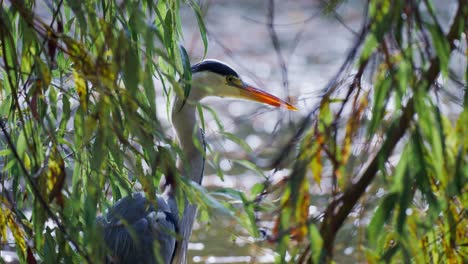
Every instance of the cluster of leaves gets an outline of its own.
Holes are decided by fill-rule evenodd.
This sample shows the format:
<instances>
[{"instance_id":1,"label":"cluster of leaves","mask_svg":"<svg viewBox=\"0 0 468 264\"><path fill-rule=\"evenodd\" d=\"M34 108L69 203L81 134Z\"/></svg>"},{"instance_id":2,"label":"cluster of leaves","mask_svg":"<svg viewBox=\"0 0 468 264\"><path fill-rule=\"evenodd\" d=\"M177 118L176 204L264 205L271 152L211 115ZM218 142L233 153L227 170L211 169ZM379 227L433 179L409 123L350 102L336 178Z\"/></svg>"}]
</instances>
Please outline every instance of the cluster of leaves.
<instances>
[{"instance_id":1,"label":"cluster of leaves","mask_svg":"<svg viewBox=\"0 0 468 264\"><path fill-rule=\"evenodd\" d=\"M345 224L356 209L364 225L364 239L357 249L368 263L389 262L443 263L462 263L467 254L466 246L467 220L466 216L468 167L468 99L466 84L468 77L466 40L468 9L465 1L459 1L448 27L445 31L430 1L377 0L368 2L366 17L356 42L340 71L325 89L319 106L308 117L298 132L298 136L304 133L297 161L286 183L281 181L282 194L278 209L282 212L276 219L276 225L272 239L278 242L279 262L294 259L299 262L327 263L333 259L335 242ZM323 187L328 201L321 205L322 215L309 215L309 208L318 202L311 199L311 187L315 184ZM456 93L464 94L463 99L457 98L444 104L440 98L452 92L439 82L458 87ZM450 66L455 57L465 63L461 70ZM344 84L346 79L355 68L348 86ZM444 106L449 108L451 112L443 111ZM370 210L374 204L378 206L376 210ZM291 246L299 242L302 247Z\"/></svg>"},{"instance_id":2,"label":"cluster of leaves","mask_svg":"<svg viewBox=\"0 0 468 264\"><path fill-rule=\"evenodd\" d=\"M1 1L0 16L0 123L1 127L0 154L1 169L0 184L0 236L2 248L8 247L10 234L14 237L17 252L21 262L35 263L36 258L48 263L102 262L103 242L97 231L96 215L108 208L111 195L114 201L134 191L137 186L153 198L162 175L178 177L175 167L175 154L179 150L167 136L156 115L157 111L168 111L169 104L156 106L154 80L158 79L164 88L164 95L169 100L174 93L182 94L186 93L177 81L179 75L190 81L190 64L185 50L178 45L182 32L179 12L182 4L188 3L195 12L206 51L206 34L199 7L192 1L167 0L163 1L61 1L46 1L44 7L33 1Z\"/></svg>"}]
</instances>

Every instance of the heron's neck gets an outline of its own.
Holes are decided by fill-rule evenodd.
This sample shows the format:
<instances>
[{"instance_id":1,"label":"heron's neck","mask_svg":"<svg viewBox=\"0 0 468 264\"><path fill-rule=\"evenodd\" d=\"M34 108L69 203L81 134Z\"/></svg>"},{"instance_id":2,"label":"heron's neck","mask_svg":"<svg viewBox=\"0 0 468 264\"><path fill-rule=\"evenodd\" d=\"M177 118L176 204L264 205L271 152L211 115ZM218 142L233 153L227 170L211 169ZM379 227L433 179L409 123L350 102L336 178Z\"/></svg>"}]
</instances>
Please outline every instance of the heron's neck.
<instances>
[{"instance_id":1,"label":"heron's neck","mask_svg":"<svg viewBox=\"0 0 468 264\"><path fill-rule=\"evenodd\" d=\"M204 165L202 149L203 145L203 136L198 124L196 117L196 105L192 102L186 101L184 104L182 99L176 98L172 111L172 120L180 147L183 153L183 157L179 158L178 167L183 176L187 177L193 181L200 184L203 176L203 165Z\"/></svg>"},{"instance_id":2,"label":"heron's neck","mask_svg":"<svg viewBox=\"0 0 468 264\"><path fill-rule=\"evenodd\" d=\"M178 162L178 168L182 175L199 184L201 184L203 176L204 159L201 147L204 145L203 136L196 119L196 106L191 102L184 102L180 98L176 98L172 111L172 122L177 134L177 138L183 153ZM189 203L187 198L184 196L185 209L182 217L179 221L179 232L182 238L178 243L172 263L186 263L186 256L188 248L188 244L191 234L193 223L195 219L197 210L197 206ZM198 142L198 147L194 144L194 140Z\"/></svg>"}]
</instances>

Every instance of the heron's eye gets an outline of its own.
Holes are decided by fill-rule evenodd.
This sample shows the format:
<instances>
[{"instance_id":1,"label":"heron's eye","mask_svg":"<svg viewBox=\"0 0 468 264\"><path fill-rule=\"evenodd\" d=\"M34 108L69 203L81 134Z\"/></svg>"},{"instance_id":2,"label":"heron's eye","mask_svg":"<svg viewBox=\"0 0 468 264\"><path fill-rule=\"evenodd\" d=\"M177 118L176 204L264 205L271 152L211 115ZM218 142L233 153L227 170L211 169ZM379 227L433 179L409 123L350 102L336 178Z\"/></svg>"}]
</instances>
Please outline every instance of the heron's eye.
<instances>
[{"instance_id":1,"label":"heron's eye","mask_svg":"<svg viewBox=\"0 0 468 264\"><path fill-rule=\"evenodd\" d=\"M226 81L229 83L233 83L235 79L234 76L229 75L229 76L226 77Z\"/></svg>"}]
</instances>

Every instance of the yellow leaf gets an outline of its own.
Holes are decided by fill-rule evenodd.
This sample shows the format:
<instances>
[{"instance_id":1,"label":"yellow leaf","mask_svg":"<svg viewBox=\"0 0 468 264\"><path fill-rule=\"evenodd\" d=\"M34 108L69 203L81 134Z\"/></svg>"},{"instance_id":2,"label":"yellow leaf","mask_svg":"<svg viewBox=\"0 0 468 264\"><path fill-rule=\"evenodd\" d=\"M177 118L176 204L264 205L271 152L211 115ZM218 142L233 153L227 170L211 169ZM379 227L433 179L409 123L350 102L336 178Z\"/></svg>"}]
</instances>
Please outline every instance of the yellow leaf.
<instances>
[{"instance_id":1,"label":"yellow leaf","mask_svg":"<svg viewBox=\"0 0 468 264\"><path fill-rule=\"evenodd\" d=\"M7 242L7 220L6 216L9 209L2 206L0 206L0 242L5 243Z\"/></svg>"},{"instance_id":2,"label":"yellow leaf","mask_svg":"<svg viewBox=\"0 0 468 264\"><path fill-rule=\"evenodd\" d=\"M319 186L320 186L321 180L321 175L323 167L322 163L321 162L321 156L319 151L317 154L313 156L311 161L310 165L312 172L314 180L316 181Z\"/></svg>"},{"instance_id":3,"label":"yellow leaf","mask_svg":"<svg viewBox=\"0 0 468 264\"><path fill-rule=\"evenodd\" d=\"M54 147L52 154L49 160L47 178L47 190L49 197L49 201L51 201L58 196L57 202L63 206L60 199L61 195L61 191L66 177L65 173L65 169L64 162L61 156L57 152L56 148Z\"/></svg>"},{"instance_id":4,"label":"yellow leaf","mask_svg":"<svg viewBox=\"0 0 468 264\"><path fill-rule=\"evenodd\" d=\"M50 85L51 81L51 75L49 67L40 59L37 59L36 62L37 63L39 64L39 68L41 75L42 78L41 79L43 80L41 90L43 91Z\"/></svg>"},{"instance_id":5,"label":"yellow leaf","mask_svg":"<svg viewBox=\"0 0 468 264\"><path fill-rule=\"evenodd\" d=\"M23 161L24 165L28 171L29 170L31 169L31 162L29 157L27 153L24 153L23 157Z\"/></svg>"},{"instance_id":6,"label":"yellow leaf","mask_svg":"<svg viewBox=\"0 0 468 264\"><path fill-rule=\"evenodd\" d=\"M14 220L10 212L6 217L7 217L8 226L10 229L12 233L15 240L16 245L20 250L23 254L23 256L26 256L27 244L26 246L25 234L24 232Z\"/></svg>"},{"instance_id":7,"label":"yellow leaf","mask_svg":"<svg viewBox=\"0 0 468 264\"><path fill-rule=\"evenodd\" d=\"M86 102L87 94L86 83L84 79L79 73L74 70L73 71L73 75L75 80L76 88L79 98L81 106L85 109L87 108L87 100Z\"/></svg>"}]
</instances>

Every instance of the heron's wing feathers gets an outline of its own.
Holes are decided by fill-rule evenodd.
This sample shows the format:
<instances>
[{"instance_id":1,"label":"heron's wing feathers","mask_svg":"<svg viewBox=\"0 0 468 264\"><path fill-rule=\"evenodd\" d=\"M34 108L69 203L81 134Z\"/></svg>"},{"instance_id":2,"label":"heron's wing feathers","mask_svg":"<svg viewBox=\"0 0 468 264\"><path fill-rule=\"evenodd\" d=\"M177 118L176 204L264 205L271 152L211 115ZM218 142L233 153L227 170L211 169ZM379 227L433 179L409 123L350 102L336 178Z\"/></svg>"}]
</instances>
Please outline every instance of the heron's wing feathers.
<instances>
[{"instance_id":1,"label":"heron's wing feathers","mask_svg":"<svg viewBox=\"0 0 468 264\"><path fill-rule=\"evenodd\" d=\"M104 239L106 244L113 254L110 258L112 262L137 264L135 263L158 263L156 253L165 264L171 260L175 246L176 240L174 235L177 231L177 221L168 204L163 198L158 197L157 204L157 208L140 193L120 199L114 206L109 209L107 215L98 221L103 224L104 231Z\"/></svg>"}]
</instances>

